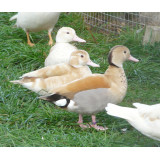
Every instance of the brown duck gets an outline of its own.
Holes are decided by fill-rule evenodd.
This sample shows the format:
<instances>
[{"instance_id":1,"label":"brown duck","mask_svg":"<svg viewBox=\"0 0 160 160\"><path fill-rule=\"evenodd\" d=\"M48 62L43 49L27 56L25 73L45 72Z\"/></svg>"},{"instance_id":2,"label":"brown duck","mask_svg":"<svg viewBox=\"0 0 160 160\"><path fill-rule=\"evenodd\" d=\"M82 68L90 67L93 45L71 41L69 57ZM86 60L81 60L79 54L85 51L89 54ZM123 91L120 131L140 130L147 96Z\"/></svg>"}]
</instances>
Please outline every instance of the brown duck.
<instances>
[{"instance_id":1,"label":"brown duck","mask_svg":"<svg viewBox=\"0 0 160 160\"><path fill-rule=\"evenodd\" d=\"M127 88L127 81L123 67L123 63L127 60L130 60L136 62L140 61L130 55L130 52L128 48L124 46L118 45L117 45L110 50L108 58L109 63L109 67L108 68L104 74L93 74L83 78L74 81L64 85L51 91L52 95L44 96L40 97L41 99L46 100L55 104L60 107L69 110L67 111L75 112L79 114L79 119L78 124L79 122L80 127L84 128L88 127L92 127L98 130L103 130L108 129L103 127L96 124L96 118L95 114L99 112L104 110L108 103L118 104L122 101L126 94ZM85 115L83 114L92 115L92 124L88 126L83 124L83 119L82 115Z\"/></svg>"}]
</instances>

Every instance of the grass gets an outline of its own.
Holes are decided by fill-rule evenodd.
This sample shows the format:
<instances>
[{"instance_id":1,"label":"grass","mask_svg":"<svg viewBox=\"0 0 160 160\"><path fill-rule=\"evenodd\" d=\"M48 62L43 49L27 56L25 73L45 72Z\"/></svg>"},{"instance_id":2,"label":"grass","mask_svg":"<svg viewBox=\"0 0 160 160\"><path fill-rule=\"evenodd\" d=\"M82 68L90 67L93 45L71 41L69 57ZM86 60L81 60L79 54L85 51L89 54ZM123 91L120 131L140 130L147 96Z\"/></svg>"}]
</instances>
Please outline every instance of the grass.
<instances>
[{"instance_id":1,"label":"grass","mask_svg":"<svg viewBox=\"0 0 160 160\"><path fill-rule=\"evenodd\" d=\"M0 146L5 147L13 146L28 147L32 146L39 147L59 147L66 146L71 147L75 146L86 147L137 147L160 146L160 142L156 141L144 136L133 128L124 120L107 115L105 111L98 114L97 115L98 124L110 128L106 131L98 131L91 129L82 130L76 123L78 119L78 114L68 112L56 108L51 104L38 99L36 94L20 86L12 84L8 81L16 79L24 73L43 67L45 58L44 55L49 53L48 39L46 31L31 34L33 40L36 45L32 48L27 45L26 40L26 36L23 30L15 28L12 28L14 22L9 22L9 18L16 13L0 13L0 87ZM86 44L75 43L78 48L84 49L89 52L92 60L100 64L101 68L91 68L94 73L104 73L108 66L107 55L111 47L115 45L125 45L130 49L133 56L141 60L139 63L125 62L124 67L128 79L128 91L126 97L120 105L132 107L132 102L139 102L149 104L160 103L160 66L159 68L160 60L160 45L158 42L153 46L143 46L142 43L143 32L137 34L136 31L131 31L127 28L117 37L102 34L94 32L93 33L98 43L94 43L91 35L79 16L72 13L68 14L62 13L53 33L54 39L58 29L63 26L69 26L75 29L77 33L77 35L86 40ZM91 120L90 116L84 116L85 122L89 122ZM126 133L122 132L122 128L127 128Z\"/></svg>"}]
</instances>

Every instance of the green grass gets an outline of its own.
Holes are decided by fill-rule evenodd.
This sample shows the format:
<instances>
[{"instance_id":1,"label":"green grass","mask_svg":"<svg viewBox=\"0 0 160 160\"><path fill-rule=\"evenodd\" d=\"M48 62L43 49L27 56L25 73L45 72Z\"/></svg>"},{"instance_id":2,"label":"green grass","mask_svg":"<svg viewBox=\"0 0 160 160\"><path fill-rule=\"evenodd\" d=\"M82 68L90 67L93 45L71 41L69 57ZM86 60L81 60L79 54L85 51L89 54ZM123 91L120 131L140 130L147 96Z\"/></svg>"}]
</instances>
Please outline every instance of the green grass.
<instances>
[{"instance_id":1,"label":"green grass","mask_svg":"<svg viewBox=\"0 0 160 160\"><path fill-rule=\"evenodd\" d=\"M0 13L0 95L0 146L26 146L24 147L35 146L53 147L60 146L77 146L84 147L88 146L95 147L123 147L128 146L132 147L151 146L160 146L160 142L156 141L144 136L137 131L124 120L107 115L105 111L97 114L98 125L108 126L108 130L104 132L91 129L82 130L76 123L78 119L78 115L76 113L72 113L62 110L56 108L51 104L38 99L38 95L20 86L12 84L8 81L18 79L18 77L27 72L43 67L45 58L44 55L49 53L49 51L47 31L31 34L34 42L36 45L32 48L27 45L26 40L26 36L23 30L15 28L12 28L14 22L9 22L9 18L16 13ZM71 13L69 15L62 13L53 33L54 40L58 29L63 26L69 26L75 29L77 33L77 35L86 40L87 44L74 43L78 48L83 49L89 52L92 60L100 64L101 68L91 68L94 73L104 73L108 66L107 55L111 47L115 45L125 45L130 49L133 56L141 60L139 63L127 62L123 65L128 79L128 91L126 97L120 105L132 107L132 102L139 102L149 104L160 103L160 42L151 47L150 45L143 46L142 43L143 32L136 34L136 31L131 31L126 28L120 35L116 37L93 32L94 35L98 43L94 43L91 35L79 16ZM91 120L90 116L84 116L85 122L90 122ZM121 130L123 128L128 128L124 134Z\"/></svg>"}]
</instances>

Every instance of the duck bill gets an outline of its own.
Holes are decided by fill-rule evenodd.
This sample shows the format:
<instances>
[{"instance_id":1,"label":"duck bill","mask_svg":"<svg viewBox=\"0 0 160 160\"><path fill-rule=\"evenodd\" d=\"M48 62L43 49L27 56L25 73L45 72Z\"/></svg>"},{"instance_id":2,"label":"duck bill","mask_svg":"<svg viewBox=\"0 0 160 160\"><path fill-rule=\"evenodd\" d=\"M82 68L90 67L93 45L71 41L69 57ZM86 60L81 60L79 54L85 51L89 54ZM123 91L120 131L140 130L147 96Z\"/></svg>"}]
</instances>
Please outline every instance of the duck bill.
<instances>
[{"instance_id":1,"label":"duck bill","mask_svg":"<svg viewBox=\"0 0 160 160\"><path fill-rule=\"evenodd\" d=\"M75 35L73 39L73 41L75 41L84 43L87 42L83 39L82 39L76 35Z\"/></svg>"},{"instance_id":2,"label":"duck bill","mask_svg":"<svg viewBox=\"0 0 160 160\"><path fill-rule=\"evenodd\" d=\"M86 64L91 66L94 67L100 67L100 65L95 63L90 60L90 61Z\"/></svg>"},{"instance_id":3,"label":"duck bill","mask_svg":"<svg viewBox=\"0 0 160 160\"><path fill-rule=\"evenodd\" d=\"M127 59L134 62L139 62L139 60L130 55L131 56Z\"/></svg>"}]
</instances>

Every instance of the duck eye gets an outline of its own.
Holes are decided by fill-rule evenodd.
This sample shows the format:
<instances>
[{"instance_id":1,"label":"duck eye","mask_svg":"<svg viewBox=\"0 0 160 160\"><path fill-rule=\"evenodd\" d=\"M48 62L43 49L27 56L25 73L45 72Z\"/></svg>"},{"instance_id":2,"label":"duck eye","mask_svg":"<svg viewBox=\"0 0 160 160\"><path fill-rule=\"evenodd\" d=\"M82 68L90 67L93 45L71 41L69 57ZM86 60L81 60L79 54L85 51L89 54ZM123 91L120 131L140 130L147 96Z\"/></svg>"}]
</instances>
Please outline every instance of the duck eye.
<instances>
[{"instance_id":1,"label":"duck eye","mask_svg":"<svg viewBox=\"0 0 160 160\"><path fill-rule=\"evenodd\" d=\"M81 55L82 58L85 56Z\"/></svg>"},{"instance_id":2,"label":"duck eye","mask_svg":"<svg viewBox=\"0 0 160 160\"><path fill-rule=\"evenodd\" d=\"M66 33L69 34L69 32Z\"/></svg>"},{"instance_id":3,"label":"duck eye","mask_svg":"<svg viewBox=\"0 0 160 160\"><path fill-rule=\"evenodd\" d=\"M125 54L128 52L124 51Z\"/></svg>"}]
</instances>

